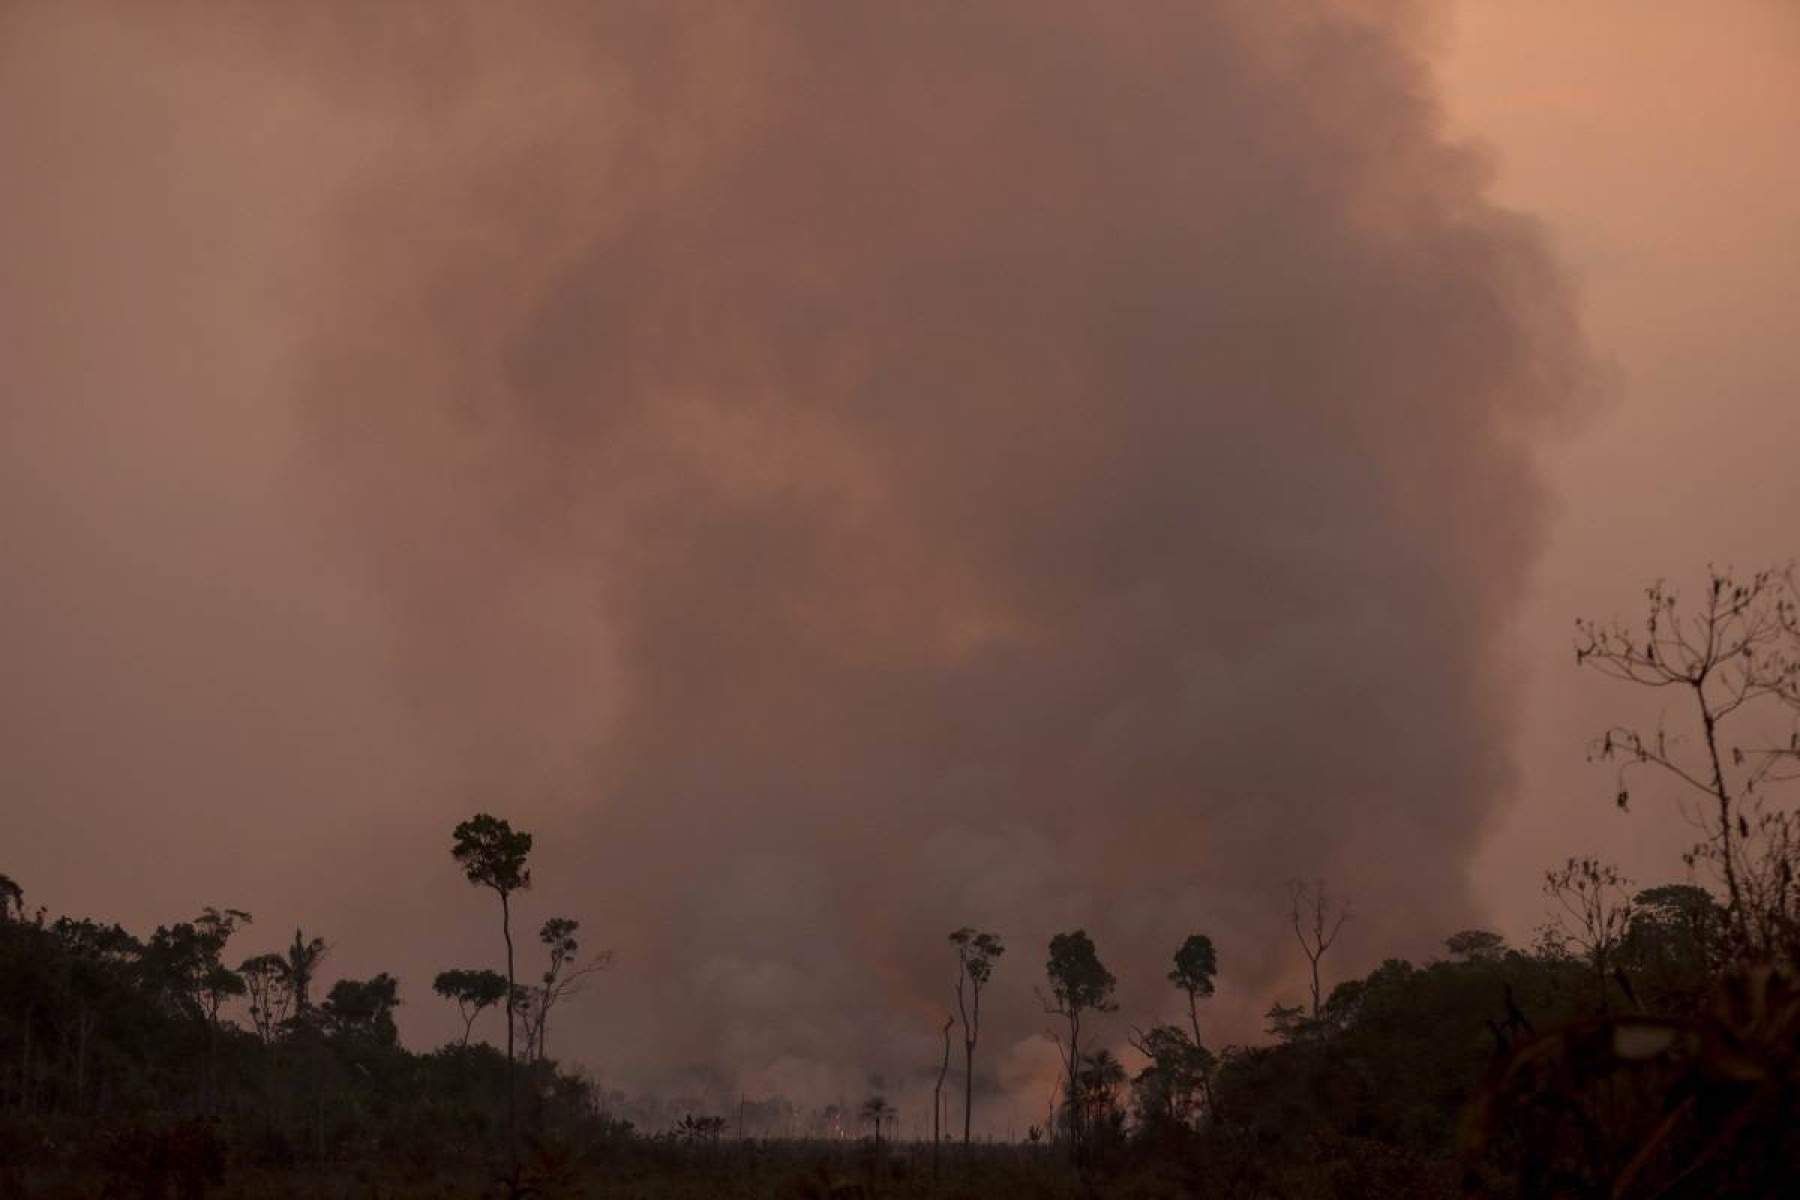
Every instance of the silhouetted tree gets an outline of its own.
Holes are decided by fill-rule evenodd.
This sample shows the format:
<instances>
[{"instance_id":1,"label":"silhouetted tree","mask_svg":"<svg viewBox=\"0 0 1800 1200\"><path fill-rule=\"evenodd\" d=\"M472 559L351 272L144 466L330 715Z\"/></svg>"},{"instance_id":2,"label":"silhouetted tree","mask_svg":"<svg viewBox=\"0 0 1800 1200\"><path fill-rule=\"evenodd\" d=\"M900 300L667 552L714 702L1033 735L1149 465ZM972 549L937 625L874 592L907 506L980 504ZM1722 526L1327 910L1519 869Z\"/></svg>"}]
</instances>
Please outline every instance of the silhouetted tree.
<instances>
[{"instance_id":1,"label":"silhouetted tree","mask_svg":"<svg viewBox=\"0 0 1800 1200\"><path fill-rule=\"evenodd\" d=\"M0 874L0 923L23 919L24 912L23 893L22 888L15 881L5 874Z\"/></svg>"},{"instance_id":2,"label":"silhouetted tree","mask_svg":"<svg viewBox=\"0 0 1800 1200\"><path fill-rule=\"evenodd\" d=\"M508 1149L516 1154L517 1138L516 1085L511 1068L516 1061L514 1039L517 1008L517 991L513 942L510 931L510 897L514 892L529 889L531 878L526 862L532 846L531 834L513 830L508 822L485 813L479 813L455 827L452 853L472 885L494 890L502 905L502 925L506 951L507 979Z\"/></svg>"},{"instance_id":3,"label":"silhouetted tree","mask_svg":"<svg viewBox=\"0 0 1800 1200\"><path fill-rule=\"evenodd\" d=\"M1647 612L1641 624L1577 620L1576 661L1614 679L1668 692L1685 701L1697 742L1659 725L1653 732L1627 725L1612 726L1595 742L1591 757L1618 763L1616 800L1620 808L1629 807L1631 773L1649 766L1707 805L1706 836L1688 860L1710 864L1725 888L1727 931L1739 953L1768 956L1794 944L1800 898L1800 831L1791 812L1765 806L1770 786L1800 780L1800 731L1791 729L1800 706L1800 603L1792 571L1759 571L1747 578L1712 568L1701 601L1683 607L1675 590L1660 580L1646 590ZM1779 718L1792 730L1785 739L1771 735L1771 723Z\"/></svg>"},{"instance_id":4,"label":"silhouetted tree","mask_svg":"<svg viewBox=\"0 0 1800 1200\"><path fill-rule=\"evenodd\" d=\"M1607 1008L1610 973L1632 921L1632 906L1628 889L1630 882L1612 866L1587 857L1568 859L1564 865L1546 873L1544 892L1558 903L1561 911L1554 915L1554 929L1547 932L1550 937L1561 937L1565 945L1573 944L1593 972L1597 1008Z\"/></svg>"},{"instance_id":5,"label":"silhouetted tree","mask_svg":"<svg viewBox=\"0 0 1800 1200\"><path fill-rule=\"evenodd\" d=\"M238 910L221 910L210 907L192 921L157 928L147 944L142 962L147 982L172 1010L188 1012L216 1025L221 1004L231 995L242 994L241 981L222 964L222 952L239 924L249 922L249 914Z\"/></svg>"},{"instance_id":6,"label":"silhouetted tree","mask_svg":"<svg viewBox=\"0 0 1800 1200\"><path fill-rule=\"evenodd\" d=\"M1656 1012L1681 1008L1686 1000L1698 995L1724 964L1726 912L1705 889L1688 883L1647 888L1632 897L1629 927L1620 953L1644 1001Z\"/></svg>"},{"instance_id":7,"label":"silhouetted tree","mask_svg":"<svg viewBox=\"0 0 1800 1200\"><path fill-rule=\"evenodd\" d=\"M1120 1089L1125 1079L1124 1068L1110 1051L1103 1048L1084 1056L1077 1077L1077 1093L1079 1101L1070 1112L1080 1111L1084 1138L1091 1148L1096 1145L1118 1144L1123 1135L1125 1114L1120 1103Z\"/></svg>"},{"instance_id":8,"label":"silhouetted tree","mask_svg":"<svg viewBox=\"0 0 1800 1200\"><path fill-rule=\"evenodd\" d=\"M716 1145L723 1133L726 1126L726 1118L719 1116L695 1116L687 1113L675 1126L676 1136L681 1140L694 1145Z\"/></svg>"},{"instance_id":9,"label":"silhouetted tree","mask_svg":"<svg viewBox=\"0 0 1800 1200\"><path fill-rule=\"evenodd\" d=\"M483 969L453 969L437 974L432 987L437 994L456 1003L466 1026L460 1044L466 1046L470 1039L473 1021L486 1009L502 1002L506 997L508 987L506 979L494 971Z\"/></svg>"},{"instance_id":10,"label":"silhouetted tree","mask_svg":"<svg viewBox=\"0 0 1800 1200\"><path fill-rule=\"evenodd\" d=\"M1195 934L1188 937L1176 953L1173 968L1167 978L1187 996L1193 1049L1200 1055L1206 1054L1198 1023L1198 1002L1214 995L1217 970L1217 955L1211 939L1205 935ZM1200 1083L1210 1108L1211 1097L1209 1072L1200 1074Z\"/></svg>"},{"instance_id":11,"label":"silhouetted tree","mask_svg":"<svg viewBox=\"0 0 1800 1200\"><path fill-rule=\"evenodd\" d=\"M1133 1032L1132 1045L1149 1060L1133 1082L1139 1122L1146 1130L1160 1126L1185 1129L1195 1124L1201 1112L1211 1108L1210 1081L1213 1056L1177 1025L1158 1025L1145 1032Z\"/></svg>"},{"instance_id":12,"label":"silhouetted tree","mask_svg":"<svg viewBox=\"0 0 1800 1200\"><path fill-rule=\"evenodd\" d=\"M1308 883L1296 880L1289 883L1292 929L1308 960L1311 974L1311 1016L1316 1019L1320 1015L1321 999L1320 962L1333 943L1349 915L1348 905L1334 904L1329 898L1324 883L1321 879Z\"/></svg>"},{"instance_id":13,"label":"silhouetted tree","mask_svg":"<svg viewBox=\"0 0 1800 1200\"><path fill-rule=\"evenodd\" d=\"M89 1067L94 1058L94 1045L101 1032L103 1016L120 1017L123 997L138 994L127 983L145 947L117 924L103 925L92 920L58 917L49 929L59 964L63 1008L73 1035L73 1100L79 1109L88 1091Z\"/></svg>"},{"instance_id":14,"label":"silhouetted tree","mask_svg":"<svg viewBox=\"0 0 1800 1200\"><path fill-rule=\"evenodd\" d=\"M964 1144L971 1145L973 1076L972 1058L979 1037L981 992L991 977L994 962L1004 954L1004 945L996 935L964 927L951 934L949 940L955 945L958 958L958 975L955 994L964 1029L965 1071Z\"/></svg>"},{"instance_id":15,"label":"silhouetted tree","mask_svg":"<svg viewBox=\"0 0 1800 1200\"><path fill-rule=\"evenodd\" d=\"M291 995L285 986L286 962L282 955L262 954L247 959L237 967L250 1001L249 1010L253 1025L259 1037L265 1044L272 1043L291 1011Z\"/></svg>"},{"instance_id":16,"label":"silhouetted tree","mask_svg":"<svg viewBox=\"0 0 1800 1200\"><path fill-rule=\"evenodd\" d=\"M883 1096L877 1093L865 1101L859 1109L860 1119L873 1128L875 1149L879 1150L881 1146L883 1125L896 1116L896 1111Z\"/></svg>"},{"instance_id":17,"label":"silhouetted tree","mask_svg":"<svg viewBox=\"0 0 1800 1200\"><path fill-rule=\"evenodd\" d=\"M549 920L541 927L539 936L549 953L549 965L541 977L539 987L525 993L521 1009L527 1056L530 1060L541 1061L546 1057L547 1020L550 1012L558 1002L578 993L585 977L610 967L613 957L611 950L601 952L585 964L578 961L579 943L575 935L579 928L579 921L557 916Z\"/></svg>"},{"instance_id":18,"label":"silhouetted tree","mask_svg":"<svg viewBox=\"0 0 1800 1200\"><path fill-rule=\"evenodd\" d=\"M1168 976L1169 981L1186 994L1194 1043L1201 1044L1197 1015L1198 1001L1214 995L1217 969L1216 953L1210 938L1204 935L1190 935L1176 953L1173 968Z\"/></svg>"},{"instance_id":19,"label":"silhouetted tree","mask_svg":"<svg viewBox=\"0 0 1800 1200\"><path fill-rule=\"evenodd\" d=\"M329 952L329 947L323 938L305 939L301 930L297 927L292 941L285 954L280 978L289 992L291 1014L290 1019L297 1022L305 1020L311 1008L310 985L318 969Z\"/></svg>"},{"instance_id":20,"label":"silhouetted tree","mask_svg":"<svg viewBox=\"0 0 1800 1200\"><path fill-rule=\"evenodd\" d=\"M1094 943L1084 929L1055 935L1050 942L1046 971L1051 984L1051 998L1044 1001L1045 1011L1066 1021L1067 1043L1061 1033L1053 1033L1066 1067L1065 1095L1070 1105L1070 1126L1072 1152L1079 1159L1082 1146L1083 1122L1080 1073L1083 1062L1080 1040L1084 1015L1090 1012L1103 1013L1117 1010L1112 998L1117 979L1099 961Z\"/></svg>"},{"instance_id":21,"label":"silhouetted tree","mask_svg":"<svg viewBox=\"0 0 1800 1200\"><path fill-rule=\"evenodd\" d=\"M956 1022L954 1014L946 1014L946 1018L942 1027L943 1053L940 1069L934 1089L933 1130L933 1156L934 1172L937 1168L939 1150L942 1134L941 1130L943 1106L943 1088L949 1066L951 1051L950 1033Z\"/></svg>"},{"instance_id":22,"label":"silhouetted tree","mask_svg":"<svg viewBox=\"0 0 1800 1200\"><path fill-rule=\"evenodd\" d=\"M195 1018L205 1027L206 1041L205 1105L210 1112L216 1096L216 1047L222 1006L227 999L244 993L244 981L223 964L222 952L240 923L249 923L251 915L240 910L208 907L195 920L156 928L138 960L146 982L169 1011Z\"/></svg>"},{"instance_id":23,"label":"silhouetted tree","mask_svg":"<svg viewBox=\"0 0 1800 1200\"><path fill-rule=\"evenodd\" d=\"M362 1037L383 1045L397 1044L397 1031L392 1012L399 1005L397 980L383 972L367 980L342 979L333 984L321 1009L328 1028L339 1036Z\"/></svg>"},{"instance_id":24,"label":"silhouetted tree","mask_svg":"<svg viewBox=\"0 0 1800 1200\"><path fill-rule=\"evenodd\" d=\"M1445 947L1452 960L1466 962L1490 962L1499 960L1506 952L1505 939L1499 934L1488 931L1471 929L1458 932L1445 940Z\"/></svg>"}]
</instances>

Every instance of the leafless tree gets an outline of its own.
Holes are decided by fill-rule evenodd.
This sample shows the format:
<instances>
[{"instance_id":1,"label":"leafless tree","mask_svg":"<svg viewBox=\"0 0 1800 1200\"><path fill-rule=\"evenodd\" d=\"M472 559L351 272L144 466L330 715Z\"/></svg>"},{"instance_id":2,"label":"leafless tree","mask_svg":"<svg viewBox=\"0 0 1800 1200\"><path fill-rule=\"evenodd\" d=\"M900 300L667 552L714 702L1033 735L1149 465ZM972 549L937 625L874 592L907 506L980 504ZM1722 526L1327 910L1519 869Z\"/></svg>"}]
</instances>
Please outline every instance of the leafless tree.
<instances>
[{"instance_id":1,"label":"leafless tree","mask_svg":"<svg viewBox=\"0 0 1800 1200\"><path fill-rule=\"evenodd\" d=\"M1309 964L1311 975L1311 1014L1316 1019L1321 1011L1321 989L1320 962L1335 940L1351 913L1347 904L1330 900L1323 879L1315 879L1312 883L1296 880L1289 883L1292 928Z\"/></svg>"},{"instance_id":2,"label":"leafless tree","mask_svg":"<svg viewBox=\"0 0 1800 1200\"><path fill-rule=\"evenodd\" d=\"M1607 1008L1610 973L1618 952L1624 942L1632 921L1631 882L1614 867L1591 857L1571 858L1562 866L1546 873L1544 891L1561 907L1548 934L1566 945L1572 944L1589 965L1595 976L1597 1007Z\"/></svg>"},{"instance_id":3,"label":"leafless tree","mask_svg":"<svg viewBox=\"0 0 1800 1200\"><path fill-rule=\"evenodd\" d=\"M1728 934L1740 953L1768 957L1791 938L1796 916L1795 853L1800 836L1792 814L1773 805L1771 790L1800 777L1800 600L1792 568L1739 575L1710 567L1705 591L1697 602L1683 602L1675 589L1660 580L1644 591L1648 609L1640 623L1577 620L1576 661L1614 679L1667 693L1679 701L1685 718L1673 732L1661 720L1653 731L1625 724L1608 728L1594 744L1591 757L1617 763L1617 804L1629 807L1632 777L1643 768L1653 769L1702 806L1689 814L1705 836L1688 858L1712 868L1725 892Z\"/></svg>"},{"instance_id":4,"label":"leafless tree","mask_svg":"<svg viewBox=\"0 0 1800 1200\"><path fill-rule=\"evenodd\" d=\"M611 950L601 951L585 963L578 960L579 944L575 936L580 923L570 918L556 917L546 921L540 931L540 940L549 951L549 964L537 987L524 991L523 1003L515 1006L521 1026L528 1061L542 1061L546 1057L547 1025L550 1012L560 1002L578 993L587 977L611 966L614 957Z\"/></svg>"}]
</instances>

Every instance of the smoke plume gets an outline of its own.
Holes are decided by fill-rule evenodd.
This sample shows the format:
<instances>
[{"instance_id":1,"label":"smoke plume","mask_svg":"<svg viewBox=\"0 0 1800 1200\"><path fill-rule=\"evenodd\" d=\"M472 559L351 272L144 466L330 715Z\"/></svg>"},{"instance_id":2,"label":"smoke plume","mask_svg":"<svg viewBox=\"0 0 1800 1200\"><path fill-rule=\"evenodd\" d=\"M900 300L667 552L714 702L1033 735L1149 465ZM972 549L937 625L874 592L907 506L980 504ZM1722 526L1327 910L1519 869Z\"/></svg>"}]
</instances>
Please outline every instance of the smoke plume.
<instances>
[{"instance_id":1,"label":"smoke plume","mask_svg":"<svg viewBox=\"0 0 1800 1200\"><path fill-rule=\"evenodd\" d=\"M1478 917L1464 873L1508 786L1516 693L1503 642L1544 525L1532 446L1579 403L1584 358L1566 285L1532 222L1491 205L1483 156L1444 137L1429 70L1430 26L1409 3L744 4L304 5L120 17L56 36L73 45L117 45L175 79L208 153L268 165L236 182L247 204L300 193L278 256L295 281L253 317L283 348L233 403L271 416L286 501L277 519L338 589L369 589L349 622L394 692L342 780L379 760L380 802L290 810L298 828L378 829L389 892L444 874L447 823L485 807L537 832L543 915L565 909L620 960L567 1014L551 1048L636 1085L687 1083L813 1102L859 1095L873 1074L904 1094L934 1071L958 925L996 930L1010 944L985 1007L983 1087L1019 1097L991 1119L1041 1115L1048 1050L1033 988L1051 932L1085 926L1119 977L1124 1014L1141 1025L1174 1005L1167 961L1190 931L1221 944L1220 1028L1247 1037L1272 994L1299 998L1284 882L1319 877L1353 904L1341 965L1420 950ZM489 953L491 915L451 879L426 891L456 904L456 929L409 935L440 903L360 896L367 937L405 959L414 1009L439 955ZM299 651L269 655L268 692L322 705ZM196 236L160 267L176 282L222 252ZM158 347L192 366L255 343ZM180 455L232 457L203 427ZM321 618L299 636L339 645Z\"/></svg>"}]
</instances>

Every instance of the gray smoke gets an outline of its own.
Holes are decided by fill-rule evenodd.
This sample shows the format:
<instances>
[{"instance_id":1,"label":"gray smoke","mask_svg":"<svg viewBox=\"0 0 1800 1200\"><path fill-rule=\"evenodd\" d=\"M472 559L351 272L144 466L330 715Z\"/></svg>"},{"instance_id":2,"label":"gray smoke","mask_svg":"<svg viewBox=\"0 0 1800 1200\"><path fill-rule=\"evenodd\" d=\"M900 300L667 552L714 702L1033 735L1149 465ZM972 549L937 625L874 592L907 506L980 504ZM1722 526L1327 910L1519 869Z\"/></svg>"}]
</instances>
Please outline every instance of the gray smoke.
<instances>
[{"instance_id":1,"label":"gray smoke","mask_svg":"<svg viewBox=\"0 0 1800 1200\"><path fill-rule=\"evenodd\" d=\"M1427 947L1478 916L1464 870L1507 787L1516 694L1502 641L1543 528L1532 443L1578 405L1585 363L1568 291L1533 224L1488 203L1482 157L1442 136L1420 15L1410 4L819 3L321 6L158 21L169 61L242 64L209 99L230 106L237 86L290 89L316 108L280 162L330 153L341 186L309 252L310 284L284 315L297 344L279 394L294 416L295 487L339 565L382 595L422 785L394 803L433 844L393 859L396 879L443 875L441 832L475 806L508 813L539 834L543 906L577 914L621 964L567 1015L560 1048L638 1085L678 1078L808 1101L858 1096L870 1073L905 1091L933 1067L954 964L944 935L967 923L1005 935L984 1057L1017 1118L1040 1114L1049 1051L1032 993L1051 931L1089 928L1138 1024L1173 1006L1163 973L1183 935L1208 931L1222 946L1221 1031L1247 1037L1275 988L1297 986L1283 881L1321 875L1355 904L1341 966ZM485 953L486 926L432 936L431 952ZM369 927L416 957L399 902Z\"/></svg>"}]
</instances>

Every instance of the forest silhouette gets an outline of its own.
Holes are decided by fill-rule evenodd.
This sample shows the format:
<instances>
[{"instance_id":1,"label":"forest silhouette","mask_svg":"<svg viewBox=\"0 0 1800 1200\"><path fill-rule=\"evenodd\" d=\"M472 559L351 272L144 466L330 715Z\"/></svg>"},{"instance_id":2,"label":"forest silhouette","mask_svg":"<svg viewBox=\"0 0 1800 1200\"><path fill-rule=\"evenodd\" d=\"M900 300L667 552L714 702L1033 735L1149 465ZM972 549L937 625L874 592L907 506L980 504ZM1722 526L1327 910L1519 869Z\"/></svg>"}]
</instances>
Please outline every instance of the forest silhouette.
<instances>
[{"instance_id":1,"label":"forest silhouette","mask_svg":"<svg viewBox=\"0 0 1800 1200\"><path fill-rule=\"evenodd\" d=\"M106 921L34 910L22 882L0 875L0 1196L606 1195L611 1196L1790 1196L1800 1187L1800 829L1782 788L1800 779L1800 599L1791 568L1738 576L1714 569L1696 596L1656 583L1639 622L1579 622L1576 662L1629 685L1669 692L1662 727L1603 730L1591 753L1617 767L1619 806L1644 793L1685 793L1702 836L1684 858L1685 879L1641 888L1599 857L1572 857L1544 875L1548 919L1527 948L1481 928L1446 932L1443 955L1421 964L1390 958L1362 977L1331 980L1331 944L1355 910L1319 880L1290 884L1288 920L1312 985L1305 1005L1273 1004L1263 1045L1224 1045L1207 1035L1206 1002L1230 967L1203 931L1172 947L1167 980L1188 1020L1139 1028L1130 1014L1167 1009L1171 996L1122 996L1095 940L1078 928L1050 939L1038 993L1063 1072L1041 1120L1009 1144L974 1138L982 991L997 971L1034 969L1002 935L967 926L948 934L955 984L944 1005L943 1062L919 1064L936 1081L930 1138L905 1140L879 1080L851 1111L741 1098L735 1110L626 1115L589 1072L550 1056L550 1023L613 959L583 946L579 921L552 915L522 951L512 925L531 882L532 835L484 812L455 827L450 854L471 885L494 893L501 913L494 955L506 968L446 967L431 990L459 1011L463 1035L430 1052L401 1046L394 1018L403 987L391 974L321 983L332 943L297 928L284 948L239 957L259 929L247 911L215 907L141 937ZM963 1039L960 1107L950 1087L952 1033ZM504 1051L473 1038L500 1019Z\"/></svg>"}]
</instances>

